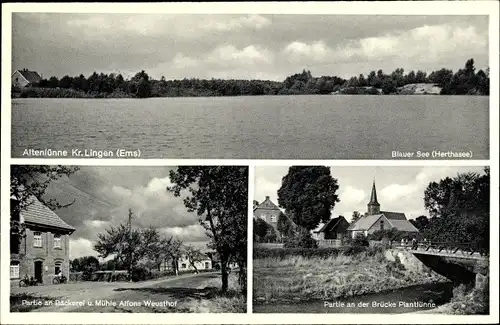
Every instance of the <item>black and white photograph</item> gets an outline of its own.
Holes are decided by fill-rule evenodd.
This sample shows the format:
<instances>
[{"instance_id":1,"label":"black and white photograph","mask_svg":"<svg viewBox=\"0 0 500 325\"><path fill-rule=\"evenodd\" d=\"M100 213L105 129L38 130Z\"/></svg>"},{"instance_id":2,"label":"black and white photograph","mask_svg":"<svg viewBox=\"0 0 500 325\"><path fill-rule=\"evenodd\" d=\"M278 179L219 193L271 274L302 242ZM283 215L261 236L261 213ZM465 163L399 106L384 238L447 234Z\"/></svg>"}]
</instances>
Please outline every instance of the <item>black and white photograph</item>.
<instances>
[{"instance_id":1,"label":"black and white photograph","mask_svg":"<svg viewBox=\"0 0 500 325\"><path fill-rule=\"evenodd\" d=\"M12 19L11 101L12 105L11 156L17 158L152 158L188 159L489 159L489 17L485 15L407 15L174 14L76 13L13 12Z\"/></svg>"},{"instance_id":2,"label":"black and white photograph","mask_svg":"<svg viewBox=\"0 0 500 325\"><path fill-rule=\"evenodd\" d=\"M179 166L157 167L31 165L11 165L10 192L11 219L10 224L10 312L59 312L126 313L245 313L247 294L246 276L247 258L248 166Z\"/></svg>"},{"instance_id":3,"label":"black and white photograph","mask_svg":"<svg viewBox=\"0 0 500 325\"><path fill-rule=\"evenodd\" d=\"M255 193L253 205L253 313L298 313L316 314L325 313L485 315L490 314L489 295L490 267L490 167L473 167L429 166L423 167L365 166L361 167L295 166L288 167L268 166L257 166L255 170Z\"/></svg>"}]
</instances>

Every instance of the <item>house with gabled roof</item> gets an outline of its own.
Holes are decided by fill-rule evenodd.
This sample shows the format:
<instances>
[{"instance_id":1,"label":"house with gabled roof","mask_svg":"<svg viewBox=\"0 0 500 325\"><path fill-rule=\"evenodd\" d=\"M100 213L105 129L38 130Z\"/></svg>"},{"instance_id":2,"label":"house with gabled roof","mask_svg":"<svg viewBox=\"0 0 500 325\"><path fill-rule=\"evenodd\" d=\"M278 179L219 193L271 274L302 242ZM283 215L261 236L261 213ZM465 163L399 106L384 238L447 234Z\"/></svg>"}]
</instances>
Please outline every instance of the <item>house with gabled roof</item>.
<instances>
[{"instance_id":1,"label":"house with gabled roof","mask_svg":"<svg viewBox=\"0 0 500 325\"><path fill-rule=\"evenodd\" d=\"M69 237L76 229L60 218L57 214L42 203L36 197L31 197L26 208L19 212L14 207L18 202L16 198L11 198L11 219L25 225L25 236L15 235L11 234L10 243L10 280L17 280L26 276L30 277L32 276L41 283L51 283L54 276L60 272L69 279L69 264L70 242Z\"/></svg>"},{"instance_id":2,"label":"house with gabled roof","mask_svg":"<svg viewBox=\"0 0 500 325\"><path fill-rule=\"evenodd\" d=\"M11 77L11 82L12 86L19 87L25 87L39 83L42 79L42 76L35 71L31 71L27 69L24 69L20 70L15 70Z\"/></svg>"},{"instance_id":3,"label":"house with gabled roof","mask_svg":"<svg viewBox=\"0 0 500 325\"><path fill-rule=\"evenodd\" d=\"M373 182L370 200L367 206L368 210L366 214L348 227L347 230L354 239L357 234L362 234L365 236L379 230L386 230L394 228L400 231L410 233L417 233L419 232L417 228L413 226L413 224L408 221L404 213L397 212L383 211L380 210L380 205L378 202L375 182Z\"/></svg>"},{"instance_id":4,"label":"house with gabled roof","mask_svg":"<svg viewBox=\"0 0 500 325\"><path fill-rule=\"evenodd\" d=\"M312 231L312 238L316 240L331 240L336 239L340 240L347 234L347 230L349 226L349 224L343 216L341 216L334 218L330 219L327 223L320 223L317 228Z\"/></svg>"},{"instance_id":5,"label":"house with gabled roof","mask_svg":"<svg viewBox=\"0 0 500 325\"><path fill-rule=\"evenodd\" d=\"M253 214L255 218L259 218L271 225L276 231L279 237L281 237L277 228L279 216L282 213L278 206L273 202L271 201L269 196L266 196L264 201L259 204L254 204Z\"/></svg>"}]
</instances>

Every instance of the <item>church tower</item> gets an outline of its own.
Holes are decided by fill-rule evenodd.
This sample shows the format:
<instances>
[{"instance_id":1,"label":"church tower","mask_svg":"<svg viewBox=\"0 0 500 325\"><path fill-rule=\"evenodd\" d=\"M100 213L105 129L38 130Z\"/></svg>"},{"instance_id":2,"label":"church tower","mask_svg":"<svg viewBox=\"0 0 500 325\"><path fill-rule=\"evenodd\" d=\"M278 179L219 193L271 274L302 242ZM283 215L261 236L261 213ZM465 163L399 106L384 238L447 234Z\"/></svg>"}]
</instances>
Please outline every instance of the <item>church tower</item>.
<instances>
[{"instance_id":1,"label":"church tower","mask_svg":"<svg viewBox=\"0 0 500 325\"><path fill-rule=\"evenodd\" d=\"M380 213L380 205L377 200L377 196L375 184L375 181L373 181L373 183L370 201L367 206L368 209L367 212L368 215L375 215Z\"/></svg>"}]
</instances>

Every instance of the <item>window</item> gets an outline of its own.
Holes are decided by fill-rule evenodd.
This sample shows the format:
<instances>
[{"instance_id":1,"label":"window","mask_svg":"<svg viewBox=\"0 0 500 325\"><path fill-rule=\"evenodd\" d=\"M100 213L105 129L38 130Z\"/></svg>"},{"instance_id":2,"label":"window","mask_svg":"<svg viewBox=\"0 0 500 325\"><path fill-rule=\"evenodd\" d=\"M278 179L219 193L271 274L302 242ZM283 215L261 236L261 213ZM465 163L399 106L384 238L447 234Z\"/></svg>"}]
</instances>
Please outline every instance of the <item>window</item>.
<instances>
[{"instance_id":1,"label":"window","mask_svg":"<svg viewBox=\"0 0 500 325\"><path fill-rule=\"evenodd\" d=\"M209 262L205 262L205 269L209 269L210 268L209 264L211 264Z\"/></svg>"},{"instance_id":2,"label":"window","mask_svg":"<svg viewBox=\"0 0 500 325\"><path fill-rule=\"evenodd\" d=\"M42 239L41 232L34 232L33 242L33 246L36 247L42 247Z\"/></svg>"},{"instance_id":3,"label":"window","mask_svg":"<svg viewBox=\"0 0 500 325\"><path fill-rule=\"evenodd\" d=\"M185 269L187 267L186 264L187 263L182 263L181 265L181 269Z\"/></svg>"},{"instance_id":4,"label":"window","mask_svg":"<svg viewBox=\"0 0 500 325\"><path fill-rule=\"evenodd\" d=\"M275 215L271 215L270 221L272 222L276 222L276 216Z\"/></svg>"},{"instance_id":5,"label":"window","mask_svg":"<svg viewBox=\"0 0 500 325\"><path fill-rule=\"evenodd\" d=\"M380 230L384 230L384 222L382 219L380 222Z\"/></svg>"},{"instance_id":6,"label":"window","mask_svg":"<svg viewBox=\"0 0 500 325\"><path fill-rule=\"evenodd\" d=\"M16 83L20 80L19 79L17 76L15 79Z\"/></svg>"},{"instance_id":7,"label":"window","mask_svg":"<svg viewBox=\"0 0 500 325\"><path fill-rule=\"evenodd\" d=\"M10 278L12 279L19 278L19 262L15 261L12 261L10 264Z\"/></svg>"},{"instance_id":8,"label":"window","mask_svg":"<svg viewBox=\"0 0 500 325\"><path fill-rule=\"evenodd\" d=\"M61 248L61 235L57 234L54 234L54 248Z\"/></svg>"},{"instance_id":9,"label":"window","mask_svg":"<svg viewBox=\"0 0 500 325\"><path fill-rule=\"evenodd\" d=\"M62 262L56 262L55 265L54 274L56 275L60 272L62 272Z\"/></svg>"}]
</instances>

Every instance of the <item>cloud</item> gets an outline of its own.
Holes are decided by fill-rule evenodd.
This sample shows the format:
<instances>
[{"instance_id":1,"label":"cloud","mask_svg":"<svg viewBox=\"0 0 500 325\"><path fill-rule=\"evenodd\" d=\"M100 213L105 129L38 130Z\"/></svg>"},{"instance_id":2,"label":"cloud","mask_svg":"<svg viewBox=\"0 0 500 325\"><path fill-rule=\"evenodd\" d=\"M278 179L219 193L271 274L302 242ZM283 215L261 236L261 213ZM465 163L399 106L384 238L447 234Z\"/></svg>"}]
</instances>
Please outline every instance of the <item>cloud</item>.
<instances>
[{"instance_id":1,"label":"cloud","mask_svg":"<svg viewBox=\"0 0 500 325\"><path fill-rule=\"evenodd\" d=\"M449 25L425 25L407 31L357 39L344 42L334 46L328 45L323 39L307 43L296 41L292 42L285 47L283 51L284 55L290 55L293 60L312 60L320 62L335 62L359 59L360 60L381 60L395 58L432 62L439 58L452 57L456 52L474 54L487 53L488 45L488 36L487 31L478 31L474 25L465 27Z\"/></svg>"},{"instance_id":2,"label":"cloud","mask_svg":"<svg viewBox=\"0 0 500 325\"><path fill-rule=\"evenodd\" d=\"M360 203L365 201L366 197L366 193L362 190L354 187L350 185L348 185L344 187L344 189L340 192L339 196L344 204L349 205L359 204Z\"/></svg>"},{"instance_id":3,"label":"cloud","mask_svg":"<svg viewBox=\"0 0 500 325\"><path fill-rule=\"evenodd\" d=\"M298 60L302 59L309 60L322 61L326 59L332 50L326 45L324 41L320 40L309 44L301 42L295 41L291 43L284 49L284 53L291 55L292 60Z\"/></svg>"},{"instance_id":4,"label":"cloud","mask_svg":"<svg viewBox=\"0 0 500 325\"><path fill-rule=\"evenodd\" d=\"M180 239L184 242L197 242L202 241L207 242L207 237L205 233L205 229L199 224L193 224L195 225L190 225L186 227L178 227L164 228L159 231L166 236L172 236Z\"/></svg>"},{"instance_id":5,"label":"cloud","mask_svg":"<svg viewBox=\"0 0 500 325\"><path fill-rule=\"evenodd\" d=\"M397 68L431 71L443 68L457 69L463 67L467 59L473 57L478 70L488 67L488 16L430 15L426 16L406 15L377 16L373 15L279 15L203 14L88 14L62 13L14 13L13 18L12 49L13 69L27 68L37 71L47 77L83 74L88 77L93 71L108 73L114 72L129 76L144 69L152 78L159 79L162 75L169 79L198 78L261 78L281 80L307 67L314 75L332 75L347 77L380 69L390 72Z\"/></svg>"},{"instance_id":6,"label":"cloud","mask_svg":"<svg viewBox=\"0 0 500 325\"><path fill-rule=\"evenodd\" d=\"M241 49L239 49L232 45L224 45L214 49L211 54L208 55L207 61L224 65L229 63L238 64L270 63L273 61L274 57L273 53L264 48L252 45L247 46Z\"/></svg>"},{"instance_id":7,"label":"cloud","mask_svg":"<svg viewBox=\"0 0 500 325\"><path fill-rule=\"evenodd\" d=\"M172 167L98 167L89 166L83 167L69 178L65 178L52 182L47 191L47 198L53 198L62 203L67 203L76 200L71 206L57 210L57 214L66 222L77 229L71 236L73 258L84 255L91 255L93 243L97 240L97 234L104 232L108 227L127 222L130 208L132 212L132 226L139 228L155 227L162 233L181 236L183 240L200 242L209 240L199 223L199 218L196 213L188 212L183 203L184 196L178 197L167 191L166 187L172 185L168 174Z\"/></svg>"},{"instance_id":8,"label":"cloud","mask_svg":"<svg viewBox=\"0 0 500 325\"><path fill-rule=\"evenodd\" d=\"M383 200L390 202L392 202L403 199L407 199L412 196L421 198L426 188L430 182L435 181L447 176L453 176L453 168L449 167L442 167L438 168L434 167L423 167L415 176L413 180L406 184L391 184L383 188L380 192Z\"/></svg>"},{"instance_id":9,"label":"cloud","mask_svg":"<svg viewBox=\"0 0 500 325\"><path fill-rule=\"evenodd\" d=\"M93 250L93 245L92 241L89 240L84 238L72 239L70 237L70 259L73 259L78 257L87 256L97 256L98 254L97 252Z\"/></svg>"},{"instance_id":10,"label":"cloud","mask_svg":"<svg viewBox=\"0 0 500 325\"><path fill-rule=\"evenodd\" d=\"M250 16L234 18L227 20L211 20L205 23L204 28L209 30L226 31L233 31L236 29L246 28L257 29L261 29L270 25L272 23L269 19L259 15L248 15Z\"/></svg>"},{"instance_id":11,"label":"cloud","mask_svg":"<svg viewBox=\"0 0 500 325\"><path fill-rule=\"evenodd\" d=\"M173 58L171 63L177 68L189 68L198 65L198 60L192 58L187 56L185 56L181 53L177 53L174 58Z\"/></svg>"}]
</instances>

